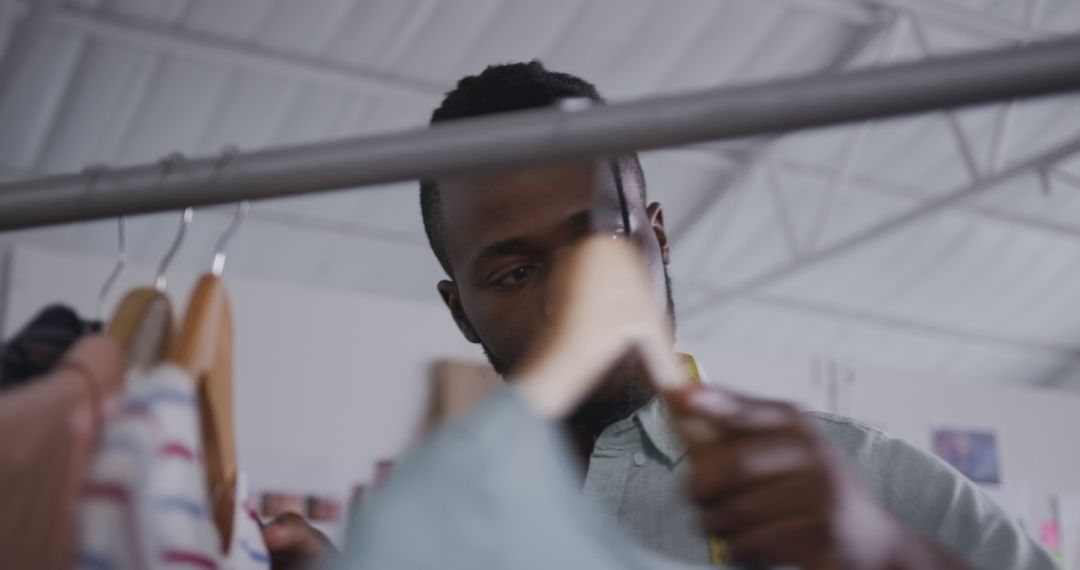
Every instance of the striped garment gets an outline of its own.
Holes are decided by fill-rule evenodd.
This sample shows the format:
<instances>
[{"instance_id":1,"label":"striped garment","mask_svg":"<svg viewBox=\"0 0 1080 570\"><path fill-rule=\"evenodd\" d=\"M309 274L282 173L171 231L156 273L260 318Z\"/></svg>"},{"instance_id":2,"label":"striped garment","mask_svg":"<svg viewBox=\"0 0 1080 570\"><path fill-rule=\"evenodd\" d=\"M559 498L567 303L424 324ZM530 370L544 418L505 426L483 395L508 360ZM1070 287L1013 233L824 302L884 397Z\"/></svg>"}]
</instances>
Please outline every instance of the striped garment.
<instances>
[{"instance_id":1,"label":"striped garment","mask_svg":"<svg viewBox=\"0 0 1080 570\"><path fill-rule=\"evenodd\" d=\"M232 541L225 555L220 552L218 534L212 518L201 454L200 422L193 380L181 369L167 364L148 371L129 374L127 393L106 424L79 500L76 568L87 570L133 569L258 570L269 569L269 559L256 516L242 501L246 496L244 477L238 477Z\"/></svg>"}]
</instances>

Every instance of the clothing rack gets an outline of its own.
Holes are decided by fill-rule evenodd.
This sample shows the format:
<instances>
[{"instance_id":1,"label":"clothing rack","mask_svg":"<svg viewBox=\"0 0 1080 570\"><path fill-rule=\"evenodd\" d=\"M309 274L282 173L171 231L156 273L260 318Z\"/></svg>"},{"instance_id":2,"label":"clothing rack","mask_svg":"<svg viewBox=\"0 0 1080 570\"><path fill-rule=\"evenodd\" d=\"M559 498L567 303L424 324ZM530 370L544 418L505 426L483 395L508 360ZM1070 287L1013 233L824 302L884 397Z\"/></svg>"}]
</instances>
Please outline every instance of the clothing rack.
<instances>
[{"instance_id":1,"label":"clothing rack","mask_svg":"<svg viewBox=\"0 0 1080 570\"><path fill-rule=\"evenodd\" d=\"M1049 42L836 74L827 74L579 109L546 109L471 119L384 135L249 152L226 151L220 155L188 160L176 154L157 163L113 169L94 167L84 171L0 184L0 230L12 229L353 188L368 185L643 150L720 139L772 133L998 101L1080 90L1080 35Z\"/></svg>"}]
</instances>

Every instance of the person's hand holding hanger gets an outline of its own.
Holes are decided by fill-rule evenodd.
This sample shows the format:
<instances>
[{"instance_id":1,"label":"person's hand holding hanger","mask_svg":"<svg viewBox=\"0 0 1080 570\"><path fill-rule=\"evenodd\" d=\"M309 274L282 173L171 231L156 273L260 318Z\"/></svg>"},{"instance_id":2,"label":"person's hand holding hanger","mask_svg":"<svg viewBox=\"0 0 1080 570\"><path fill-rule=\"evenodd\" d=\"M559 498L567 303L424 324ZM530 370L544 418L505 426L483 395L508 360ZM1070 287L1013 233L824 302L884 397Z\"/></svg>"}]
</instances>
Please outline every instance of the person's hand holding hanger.
<instances>
[{"instance_id":1,"label":"person's hand holding hanger","mask_svg":"<svg viewBox=\"0 0 1080 570\"><path fill-rule=\"evenodd\" d=\"M963 561L891 517L864 488L849 461L791 405L740 395L716 386L690 385L676 356L670 323L651 300L644 267L631 240L596 235L585 238L562 257L549 291L551 325L515 377L515 384L535 412L552 419L566 417L601 381L605 373L623 359L632 358L647 371L660 394L666 399L677 427L689 446L691 466L688 493L700 509L705 532L726 542L732 562L750 567L789 566L810 570L839 569L871 570L968 568Z\"/></svg>"}]
</instances>

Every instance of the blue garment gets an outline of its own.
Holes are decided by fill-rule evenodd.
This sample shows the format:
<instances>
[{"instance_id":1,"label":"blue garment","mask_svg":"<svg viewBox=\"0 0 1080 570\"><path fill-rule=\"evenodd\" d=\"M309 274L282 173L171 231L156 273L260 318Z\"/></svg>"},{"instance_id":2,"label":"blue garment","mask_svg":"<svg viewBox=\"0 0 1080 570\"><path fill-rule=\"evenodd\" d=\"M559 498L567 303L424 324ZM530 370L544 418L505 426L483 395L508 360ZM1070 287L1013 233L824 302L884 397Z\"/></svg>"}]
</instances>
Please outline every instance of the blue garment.
<instances>
[{"instance_id":1,"label":"blue garment","mask_svg":"<svg viewBox=\"0 0 1080 570\"><path fill-rule=\"evenodd\" d=\"M346 569L383 569L542 570L585 568L592 570L687 570L693 566L666 560L642 548L604 524L594 506L582 499L570 449L558 427L535 416L513 388L502 387L470 413L447 424L397 467L394 474L355 521L342 563Z\"/></svg>"},{"instance_id":2,"label":"blue garment","mask_svg":"<svg viewBox=\"0 0 1080 570\"><path fill-rule=\"evenodd\" d=\"M673 434L662 402L657 399L631 416L606 428L596 442L584 484L585 501L567 442L558 427L535 416L512 387L502 387L470 413L446 425L399 465L394 476L360 514L343 558L346 569L398 569L457 568L472 570L548 570L562 568L654 570L705 568L711 561L710 543L700 527L697 511L684 495L686 475L685 447ZM870 490L896 518L952 549L979 569L1052 570L1058 567L988 496L940 459L856 421L828 414L814 413L810 415L831 441L848 454Z\"/></svg>"}]
</instances>

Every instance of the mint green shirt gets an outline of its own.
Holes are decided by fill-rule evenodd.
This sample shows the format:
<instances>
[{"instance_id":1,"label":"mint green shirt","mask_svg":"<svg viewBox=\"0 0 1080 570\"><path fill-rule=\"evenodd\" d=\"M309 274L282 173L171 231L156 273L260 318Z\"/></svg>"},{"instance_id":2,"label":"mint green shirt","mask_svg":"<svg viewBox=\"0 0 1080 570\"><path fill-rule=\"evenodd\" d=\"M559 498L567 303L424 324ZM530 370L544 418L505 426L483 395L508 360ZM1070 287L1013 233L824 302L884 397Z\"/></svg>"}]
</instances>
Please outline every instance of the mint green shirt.
<instances>
[{"instance_id":1,"label":"mint green shirt","mask_svg":"<svg viewBox=\"0 0 1080 570\"><path fill-rule=\"evenodd\" d=\"M579 476L564 434L556 425L534 416L513 388L503 387L465 416L449 422L399 464L393 476L354 520L346 551L335 569L547 570L578 567L593 570L691 570L709 562L709 544L698 528L697 514L683 497L686 470L685 451L669 430L663 407L656 402L602 432L590 463L584 492L597 501L582 501ZM989 498L938 459L857 422L825 414L812 414L831 439L852 457L872 490L897 517L966 556L977 569L1046 570L1057 568L1048 555L1029 540ZM626 531L617 532L604 518Z\"/></svg>"},{"instance_id":2,"label":"mint green shirt","mask_svg":"<svg viewBox=\"0 0 1080 570\"><path fill-rule=\"evenodd\" d=\"M1052 558L1026 535L994 501L945 462L932 455L860 422L829 414L813 412L809 414L829 438L852 459L869 488L895 517L960 554L978 569L1051 570L1059 568ZM710 544L700 528L699 515L684 495L688 461L683 460L686 450L671 428L662 402L658 398L628 418L607 427L597 440L587 471L583 493L597 502L609 521L647 547L680 561L701 564L710 563Z\"/></svg>"}]
</instances>

